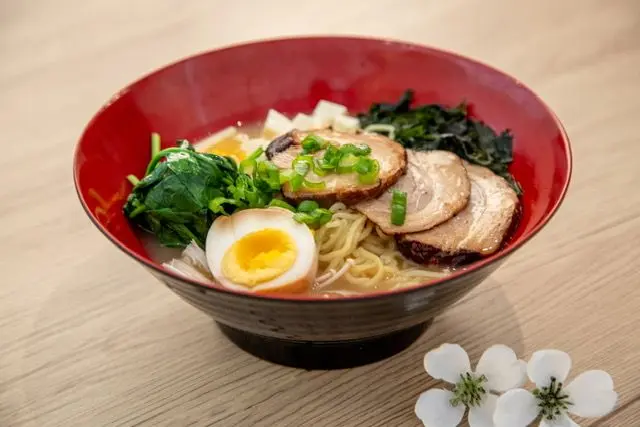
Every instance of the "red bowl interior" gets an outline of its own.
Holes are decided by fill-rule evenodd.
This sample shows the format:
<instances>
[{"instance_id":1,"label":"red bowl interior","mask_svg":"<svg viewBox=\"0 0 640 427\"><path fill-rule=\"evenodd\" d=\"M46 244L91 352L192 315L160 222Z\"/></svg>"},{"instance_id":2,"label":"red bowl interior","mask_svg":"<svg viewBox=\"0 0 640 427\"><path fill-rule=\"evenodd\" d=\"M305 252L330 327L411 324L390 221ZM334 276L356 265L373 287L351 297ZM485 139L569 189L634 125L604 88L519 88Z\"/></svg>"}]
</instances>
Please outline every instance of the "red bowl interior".
<instances>
[{"instance_id":1,"label":"red bowl interior","mask_svg":"<svg viewBox=\"0 0 640 427\"><path fill-rule=\"evenodd\" d=\"M497 130L511 129L514 136L514 161L510 170L524 189L522 218L510 242L497 254L471 265L466 271L491 263L520 246L547 222L561 203L570 180L571 158L568 139L555 115L533 92L512 77L478 62L450 53L417 45L383 40L337 37L318 37L275 40L239 45L194 56L154 72L121 91L98 112L87 126L76 149L74 164L75 184L82 204L94 223L120 248L147 266L156 269L162 268L149 258L136 234L120 210L131 188L124 176L133 173L141 177L149 160L149 136L152 131L161 133L165 146L172 145L177 138L185 138L196 141L214 131L239 122L263 121L268 108L274 108L285 113L310 112L319 99L328 99L347 106L352 113L365 111L372 102L395 101L407 87L416 90L417 103L439 103L452 106L466 100L473 116L484 121ZM256 296L256 298L315 299L301 296ZM378 292L363 297L371 297L390 292Z\"/></svg>"}]
</instances>

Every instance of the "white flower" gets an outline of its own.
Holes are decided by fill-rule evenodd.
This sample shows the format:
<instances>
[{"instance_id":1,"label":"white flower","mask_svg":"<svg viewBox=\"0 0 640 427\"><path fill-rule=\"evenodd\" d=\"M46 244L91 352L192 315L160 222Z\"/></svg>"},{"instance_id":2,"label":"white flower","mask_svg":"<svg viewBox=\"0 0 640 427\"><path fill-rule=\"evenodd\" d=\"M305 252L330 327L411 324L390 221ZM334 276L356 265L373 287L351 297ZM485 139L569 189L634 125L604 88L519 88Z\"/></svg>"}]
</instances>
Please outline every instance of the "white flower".
<instances>
[{"instance_id":1,"label":"white flower","mask_svg":"<svg viewBox=\"0 0 640 427\"><path fill-rule=\"evenodd\" d=\"M564 384L571 367L571 359L567 353L557 350L543 350L534 353L527 366L527 372L531 381L535 383L537 388L532 392L521 389L510 390L498 398L494 415L495 427L524 427L529 425L540 416L541 420L539 427L580 427L568 417L568 412L580 417L599 417L610 413L614 408L617 401L617 396L611 376L604 371L594 370L584 372L566 386Z\"/></svg>"},{"instance_id":2,"label":"white flower","mask_svg":"<svg viewBox=\"0 0 640 427\"><path fill-rule=\"evenodd\" d=\"M467 407L469 408L468 422L471 427L493 427L493 415L497 397L488 391L501 392L522 386L526 379L526 363L518 359L512 349L503 345L494 345L485 351L478 362L475 372L471 371L469 357L461 346L453 344L444 344L438 348L427 353L424 358L424 368L433 378L443 380L454 385L454 390L432 389L421 394L415 406L415 413L426 427L454 427L460 424Z\"/></svg>"}]
</instances>

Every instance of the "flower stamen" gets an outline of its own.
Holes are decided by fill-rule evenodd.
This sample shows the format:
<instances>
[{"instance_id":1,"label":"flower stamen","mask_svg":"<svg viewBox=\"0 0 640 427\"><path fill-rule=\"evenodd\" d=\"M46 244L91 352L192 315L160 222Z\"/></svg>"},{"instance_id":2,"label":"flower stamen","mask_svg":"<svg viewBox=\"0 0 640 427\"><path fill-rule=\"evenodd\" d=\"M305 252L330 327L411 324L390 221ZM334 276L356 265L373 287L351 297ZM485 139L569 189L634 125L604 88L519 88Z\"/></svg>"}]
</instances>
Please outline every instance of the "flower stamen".
<instances>
[{"instance_id":1,"label":"flower stamen","mask_svg":"<svg viewBox=\"0 0 640 427\"><path fill-rule=\"evenodd\" d=\"M453 392L454 396L450 401L451 405L455 407L461 404L463 404L468 407L479 406L482 401L486 391L483 385L487 380L486 376L482 375L478 377L468 372L465 374L460 374L460 380L455 385Z\"/></svg>"},{"instance_id":2,"label":"flower stamen","mask_svg":"<svg viewBox=\"0 0 640 427\"><path fill-rule=\"evenodd\" d=\"M556 377L551 377L551 381L549 386L534 389L532 393L538 400L538 405L542 418L548 420L553 420L566 413L569 407L574 404L569 399L569 395L563 392L563 383L557 381Z\"/></svg>"}]
</instances>

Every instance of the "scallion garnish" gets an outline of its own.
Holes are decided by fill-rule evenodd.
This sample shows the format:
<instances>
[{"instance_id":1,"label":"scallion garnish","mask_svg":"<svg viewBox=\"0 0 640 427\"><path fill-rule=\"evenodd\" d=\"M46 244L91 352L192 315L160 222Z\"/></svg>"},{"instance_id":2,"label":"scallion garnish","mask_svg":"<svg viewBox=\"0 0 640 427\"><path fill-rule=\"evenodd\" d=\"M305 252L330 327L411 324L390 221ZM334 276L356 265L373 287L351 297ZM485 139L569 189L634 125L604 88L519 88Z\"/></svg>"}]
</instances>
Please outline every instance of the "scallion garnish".
<instances>
[{"instance_id":1,"label":"scallion garnish","mask_svg":"<svg viewBox=\"0 0 640 427\"><path fill-rule=\"evenodd\" d=\"M290 180L289 183L292 191L298 191L303 185L305 180L303 175L298 174L294 174Z\"/></svg>"},{"instance_id":2,"label":"scallion garnish","mask_svg":"<svg viewBox=\"0 0 640 427\"><path fill-rule=\"evenodd\" d=\"M358 156L366 156L371 153L371 149L368 145L364 144L360 144L356 145L354 144L348 143L341 146L340 150L343 156L347 154L352 154Z\"/></svg>"},{"instance_id":3,"label":"scallion garnish","mask_svg":"<svg viewBox=\"0 0 640 427\"><path fill-rule=\"evenodd\" d=\"M360 183L369 185L376 183L379 173L379 163L377 160L367 157L361 157L358 161L354 166L354 170L358 173L358 179Z\"/></svg>"},{"instance_id":4,"label":"scallion garnish","mask_svg":"<svg viewBox=\"0 0 640 427\"><path fill-rule=\"evenodd\" d=\"M297 211L300 212L310 213L319 208L319 204L317 202L310 200L305 200L300 203L297 208Z\"/></svg>"},{"instance_id":5,"label":"scallion garnish","mask_svg":"<svg viewBox=\"0 0 640 427\"><path fill-rule=\"evenodd\" d=\"M332 212L326 209L322 208L317 208L310 212L299 212L294 215L294 219L298 222L306 224L309 228L316 229L324 225L330 221L332 217Z\"/></svg>"},{"instance_id":6,"label":"scallion garnish","mask_svg":"<svg viewBox=\"0 0 640 427\"><path fill-rule=\"evenodd\" d=\"M239 163L239 171L248 174L252 174L256 167L257 160L264 152L264 148L260 147Z\"/></svg>"},{"instance_id":7,"label":"scallion garnish","mask_svg":"<svg viewBox=\"0 0 640 427\"><path fill-rule=\"evenodd\" d=\"M303 183L303 187L307 188L308 189L315 189L317 190L326 188L326 183L323 181L310 181L304 178Z\"/></svg>"},{"instance_id":8,"label":"scallion garnish","mask_svg":"<svg viewBox=\"0 0 640 427\"><path fill-rule=\"evenodd\" d=\"M292 179L294 175L294 171L292 170L285 170L280 172L279 179L280 184L283 184L288 182Z\"/></svg>"},{"instance_id":9,"label":"scallion garnish","mask_svg":"<svg viewBox=\"0 0 640 427\"><path fill-rule=\"evenodd\" d=\"M394 189L391 202L391 223L394 225L399 226L404 224L406 216L407 196L406 192L399 191Z\"/></svg>"},{"instance_id":10,"label":"scallion garnish","mask_svg":"<svg viewBox=\"0 0 640 427\"><path fill-rule=\"evenodd\" d=\"M315 135L311 134L303 139L301 143L303 150L303 154L310 154L314 153L323 149L328 145L327 141Z\"/></svg>"},{"instance_id":11,"label":"scallion garnish","mask_svg":"<svg viewBox=\"0 0 640 427\"><path fill-rule=\"evenodd\" d=\"M304 176L311 170L314 164L313 161L313 157L309 155L300 155L293 160L292 166L293 170L298 174Z\"/></svg>"},{"instance_id":12,"label":"scallion garnish","mask_svg":"<svg viewBox=\"0 0 640 427\"><path fill-rule=\"evenodd\" d=\"M342 174L350 173L354 171L355 164L356 164L360 158L353 154L349 153L342 157L339 164L337 168L337 173Z\"/></svg>"}]
</instances>

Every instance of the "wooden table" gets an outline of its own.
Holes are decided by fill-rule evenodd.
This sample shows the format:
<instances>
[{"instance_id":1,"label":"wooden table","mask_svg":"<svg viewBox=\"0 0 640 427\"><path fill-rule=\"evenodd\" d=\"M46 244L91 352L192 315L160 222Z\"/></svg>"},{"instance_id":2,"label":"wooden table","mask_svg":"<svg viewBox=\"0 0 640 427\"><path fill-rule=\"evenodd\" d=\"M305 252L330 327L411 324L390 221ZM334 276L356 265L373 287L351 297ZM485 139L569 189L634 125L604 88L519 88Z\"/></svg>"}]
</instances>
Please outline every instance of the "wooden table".
<instances>
[{"instance_id":1,"label":"wooden table","mask_svg":"<svg viewBox=\"0 0 640 427\"><path fill-rule=\"evenodd\" d=\"M573 375L587 369L605 369L613 375L620 397L619 408L608 418L583 422L582 426L640 426L640 193L638 189L640 154L640 8L639 0L439 1L430 0L376 1L325 0L317 2L284 1L86 0L0 0L0 134L4 145L0 159L0 273L0 426L101 426L105 425L220 426L418 426L412 407L419 393L433 385L422 368L422 354L443 342L460 342L475 359L488 346L499 341L512 346L524 359L537 349L558 347L573 355ZM243 40L308 33L366 34L404 39L450 49L494 65L526 82L552 106L568 129L575 155L575 173L567 200L549 226L485 283L441 317L413 347L394 358L365 367L338 372L306 372L268 364L243 353L222 337L209 318L183 302L115 248L89 222L76 199L71 174L72 149L85 123L111 94L141 75L178 58Z\"/></svg>"}]
</instances>

